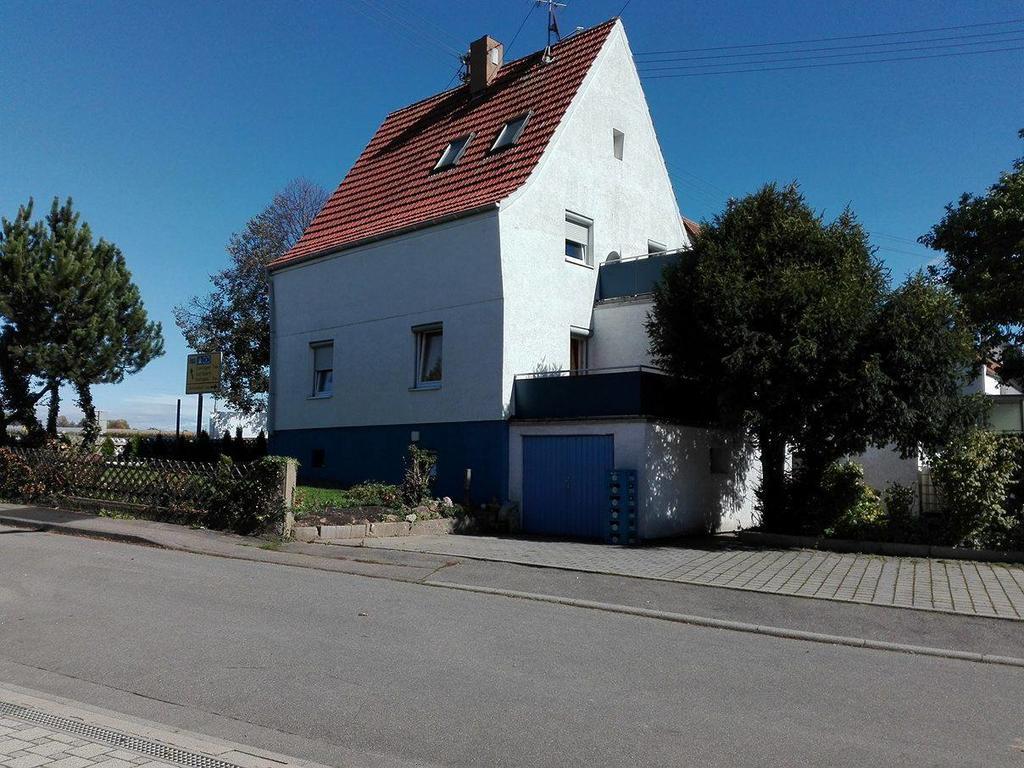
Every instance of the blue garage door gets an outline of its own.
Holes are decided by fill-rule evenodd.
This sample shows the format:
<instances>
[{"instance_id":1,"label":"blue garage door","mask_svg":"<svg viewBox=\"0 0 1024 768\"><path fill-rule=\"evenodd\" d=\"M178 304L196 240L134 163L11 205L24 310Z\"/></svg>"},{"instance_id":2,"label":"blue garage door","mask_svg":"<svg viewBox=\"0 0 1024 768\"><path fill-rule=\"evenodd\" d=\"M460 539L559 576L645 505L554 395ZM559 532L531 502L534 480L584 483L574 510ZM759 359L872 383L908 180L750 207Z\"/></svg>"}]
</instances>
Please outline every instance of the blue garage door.
<instances>
[{"instance_id":1,"label":"blue garage door","mask_svg":"<svg viewBox=\"0 0 1024 768\"><path fill-rule=\"evenodd\" d=\"M523 528L526 533L587 538L603 538L606 534L608 498L607 472L614 468L614 440L612 435L562 435L556 436L523 436Z\"/></svg>"}]
</instances>

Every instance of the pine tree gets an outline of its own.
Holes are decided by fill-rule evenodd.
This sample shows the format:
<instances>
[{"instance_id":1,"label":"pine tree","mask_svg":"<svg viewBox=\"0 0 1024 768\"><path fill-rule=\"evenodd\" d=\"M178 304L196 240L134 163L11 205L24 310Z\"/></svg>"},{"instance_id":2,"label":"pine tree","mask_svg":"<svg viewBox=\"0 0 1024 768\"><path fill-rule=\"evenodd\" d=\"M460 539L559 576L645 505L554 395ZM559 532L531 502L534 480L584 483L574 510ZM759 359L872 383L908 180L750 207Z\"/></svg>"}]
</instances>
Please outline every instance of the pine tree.
<instances>
[{"instance_id":1,"label":"pine tree","mask_svg":"<svg viewBox=\"0 0 1024 768\"><path fill-rule=\"evenodd\" d=\"M55 433L59 407L59 386L65 382L72 384L84 415L84 442L92 444L100 432L90 386L100 383L117 383L164 352L160 325L149 321L138 290L117 246L102 239L95 243L88 225L81 223L70 198L62 204L55 198L45 222L31 223L32 202L21 208L14 222L5 221L0 250L0 307L5 323L0 349L0 371L3 375L5 406L23 423L39 431L33 408L46 393L50 394L48 425ZM44 383L39 393L31 393L32 379Z\"/></svg>"}]
</instances>

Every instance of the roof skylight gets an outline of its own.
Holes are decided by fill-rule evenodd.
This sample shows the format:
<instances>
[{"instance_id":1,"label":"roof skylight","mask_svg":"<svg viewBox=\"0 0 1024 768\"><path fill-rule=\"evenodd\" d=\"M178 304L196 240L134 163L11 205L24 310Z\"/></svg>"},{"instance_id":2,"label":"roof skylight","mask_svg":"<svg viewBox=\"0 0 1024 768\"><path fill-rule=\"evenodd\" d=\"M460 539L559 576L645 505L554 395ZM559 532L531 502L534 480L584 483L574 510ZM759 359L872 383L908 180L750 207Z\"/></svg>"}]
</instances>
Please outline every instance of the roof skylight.
<instances>
[{"instance_id":1,"label":"roof skylight","mask_svg":"<svg viewBox=\"0 0 1024 768\"><path fill-rule=\"evenodd\" d=\"M521 135L531 114L532 113L528 112L513 119L506 123L499 133L495 142L490 151L495 151L512 145L516 143Z\"/></svg>"},{"instance_id":2,"label":"roof skylight","mask_svg":"<svg viewBox=\"0 0 1024 768\"><path fill-rule=\"evenodd\" d=\"M434 168L434 171L442 170L453 166L458 162L473 137L472 133L466 135L453 140L447 146Z\"/></svg>"}]
</instances>

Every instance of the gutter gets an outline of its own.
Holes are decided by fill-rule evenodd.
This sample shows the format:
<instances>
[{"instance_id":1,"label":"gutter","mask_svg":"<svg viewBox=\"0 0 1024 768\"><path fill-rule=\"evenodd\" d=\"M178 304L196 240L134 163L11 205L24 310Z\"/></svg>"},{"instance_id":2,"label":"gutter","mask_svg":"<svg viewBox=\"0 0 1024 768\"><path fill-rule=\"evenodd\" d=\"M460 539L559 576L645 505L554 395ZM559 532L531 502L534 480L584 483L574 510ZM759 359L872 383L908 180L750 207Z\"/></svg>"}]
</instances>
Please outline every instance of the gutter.
<instances>
[{"instance_id":1,"label":"gutter","mask_svg":"<svg viewBox=\"0 0 1024 768\"><path fill-rule=\"evenodd\" d=\"M411 233L423 229L497 209L500 207L500 200L473 208L412 224L398 229L388 230L387 232L362 238L343 245L339 247L329 247L285 261L276 266L272 264L267 266L270 273L328 256L337 254L376 242Z\"/></svg>"}]
</instances>

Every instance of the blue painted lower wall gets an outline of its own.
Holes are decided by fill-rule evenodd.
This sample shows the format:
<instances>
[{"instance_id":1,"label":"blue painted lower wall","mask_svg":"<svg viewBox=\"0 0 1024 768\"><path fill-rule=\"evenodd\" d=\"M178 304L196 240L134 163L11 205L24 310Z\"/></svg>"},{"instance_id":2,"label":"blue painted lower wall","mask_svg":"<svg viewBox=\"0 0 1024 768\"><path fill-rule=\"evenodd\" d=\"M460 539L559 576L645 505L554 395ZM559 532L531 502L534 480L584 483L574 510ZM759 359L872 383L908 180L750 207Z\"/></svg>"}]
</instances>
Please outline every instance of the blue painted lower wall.
<instances>
[{"instance_id":1,"label":"blue painted lower wall","mask_svg":"<svg viewBox=\"0 0 1024 768\"><path fill-rule=\"evenodd\" d=\"M464 475L466 467L472 469L471 495L474 503L506 500L508 496L508 423L503 421L416 424L286 430L275 430L269 442L272 454L294 457L300 462L299 481L328 483L346 486L369 480L398 483L402 480L405 456L413 431L419 431L419 447L435 451L438 456L436 493L461 502L464 495ZM323 450L324 467L313 467L313 451Z\"/></svg>"}]
</instances>

